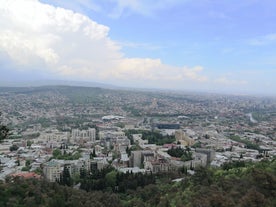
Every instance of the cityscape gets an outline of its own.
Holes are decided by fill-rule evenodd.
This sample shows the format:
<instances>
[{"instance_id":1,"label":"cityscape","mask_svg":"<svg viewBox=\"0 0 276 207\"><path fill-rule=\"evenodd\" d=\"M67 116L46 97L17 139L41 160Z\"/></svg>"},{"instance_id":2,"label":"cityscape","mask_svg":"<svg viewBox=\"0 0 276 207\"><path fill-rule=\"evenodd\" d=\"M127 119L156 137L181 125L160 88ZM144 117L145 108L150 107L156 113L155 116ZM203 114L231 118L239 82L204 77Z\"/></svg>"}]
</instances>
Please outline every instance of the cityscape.
<instances>
[{"instance_id":1,"label":"cityscape","mask_svg":"<svg viewBox=\"0 0 276 207\"><path fill-rule=\"evenodd\" d=\"M276 103L274 97L258 97L212 94L205 94L158 91L133 91L71 86L48 86L43 87L9 88L1 88L0 101L2 114L1 121L10 128L9 139L5 139L0 145L1 157L1 180L5 180L7 176L28 176L31 172L35 176L42 176L50 182L57 182L65 168L70 169L70 177L79 176L82 169L90 171L92 166L101 171L104 167L111 166L120 172L145 173L154 173L174 171L182 167L191 170L200 166L208 166L219 167L228 162L235 161L248 161L257 162L264 159L273 159L276 154L276 142L275 138L276 128ZM168 152L178 148L183 149L184 155L187 151L190 156L177 156Z\"/></svg>"},{"instance_id":2,"label":"cityscape","mask_svg":"<svg viewBox=\"0 0 276 207\"><path fill-rule=\"evenodd\" d=\"M245 0L239 1L217 0L63 0L0 0L0 207L276 207L276 29L276 0Z\"/></svg>"}]
</instances>

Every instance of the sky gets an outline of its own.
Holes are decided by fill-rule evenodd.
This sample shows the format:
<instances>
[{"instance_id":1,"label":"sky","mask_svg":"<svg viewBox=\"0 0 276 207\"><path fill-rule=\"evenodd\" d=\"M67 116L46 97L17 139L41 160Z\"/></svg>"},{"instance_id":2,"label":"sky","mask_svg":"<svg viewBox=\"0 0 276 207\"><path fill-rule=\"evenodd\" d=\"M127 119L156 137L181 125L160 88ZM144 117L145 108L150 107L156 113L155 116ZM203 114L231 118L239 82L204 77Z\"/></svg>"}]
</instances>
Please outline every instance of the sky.
<instances>
[{"instance_id":1,"label":"sky","mask_svg":"<svg viewBox=\"0 0 276 207\"><path fill-rule=\"evenodd\" d=\"M276 0L270 0L69 0L0 0L0 83L23 81L56 80L98 82L133 88L153 88L196 91L221 92L243 94L253 94L276 95Z\"/></svg>"}]
</instances>

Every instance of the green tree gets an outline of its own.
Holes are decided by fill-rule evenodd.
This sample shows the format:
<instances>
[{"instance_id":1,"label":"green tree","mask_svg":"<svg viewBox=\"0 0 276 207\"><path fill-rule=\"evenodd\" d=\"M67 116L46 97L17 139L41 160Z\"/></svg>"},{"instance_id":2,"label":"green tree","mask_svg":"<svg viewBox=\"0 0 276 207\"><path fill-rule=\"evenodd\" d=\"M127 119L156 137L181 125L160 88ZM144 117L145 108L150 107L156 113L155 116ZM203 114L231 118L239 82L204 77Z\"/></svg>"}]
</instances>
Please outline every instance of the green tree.
<instances>
[{"instance_id":1,"label":"green tree","mask_svg":"<svg viewBox=\"0 0 276 207\"><path fill-rule=\"evenodd\" d=\"M6 127L8 126L2 125L1 118L2 113L0 111L0 141L2 141L2 140L7 138L8 137L9 129Z\"/></svg>"},{"instance_id":2,"label":"green tree","mask_svg":"<svg viewBox=\"0 0 276 207\"><path fill-rule=\"evenodd\" d=\"M24 167L20 170L25 171L29 171L30 169L30 167L25 167L27 166Z\"/></svg>"},{"instance_id":3,"label":"green tree","mask_svg":"<svg viewBox=\"0 0 276 207\"><path fill-rule=\"evenodd\" d=\"M20 166L20 160L19 159L15 161L17 162L14 162L18 165L16 166Z\"/></svg>"},{"instance_id":4,"label":"green tree","mask_svg":"<svg viewBox=\"0 0 276 207\"><path fill-rule=\"evenodd\" d=\"M97 157L95 150L95 147L93 150L92 157Z\"/></svg>"},{"instance_id":5,"label":"green tree","mask_svg":"<svg viewBox=\"0 0 276 207\"><path fill-rule=\"evenodd\" d=\"M28 140L27 143L27 147L28 145L29 149L32 144L32 141Z\"/></svg>"},{"instance_id":6,"label":"green tree","mask_svg":"<svg viewBox=\"0 0 276 207\"><path fill-rule=\"evenodd\" d=\"M16 151L19 147L17 145L13 144L10 148L10 151Z\"/></svg>"},{"instance_id":7,"label":"green tree","mask_svg":"<svg viewBox=\"0 0 276 207\"><path fill-rule=\"evenodd\" d=\"M172 156L175 157L181 158L182 161L185 161L192 160L192 152L190 152L190 148L183 149L179 147L175 148L173 148L169 149L167 153Z\"/></svg>"},{"instance_id":8,"label":"green tree","mask_svg":"<svg viewBox=\"0 0 276 207\"><path fill-rule=\"evenodd\" d=\"M54 150L53 151L53 157L56 158L61 155L61 150L57 149L56 149Z\"/></svg>"},{"instance_id":9,"label":"green tree","mask_svg":"<svg viewBox=\"0 0 276 207\"><path fill-rule=\"evenodd\" d=\"M71 177L70 172L68 166L64 166L63 172L61 173L60 180L60 184L68 186L72 186L73 184L73 179Z\"/></svg>"},{"instance_id":10,"label":"green tree","mask_svg":"<svg viewBox=\"0 0 276 207\"><path fill-rule=\"evenodd\" d=\"M116 172L114 171L112 171L108 173L105 175L105 178L107 186L114 188L116 184Z\"/></svg>"},{"instance_id":11,"label":"green tree","mask_svg":"<svg viewBox=\"0 0 276 207\"><path fill-rule=\"evenodd\" d=\"M82 167L80 170L80 179L85 179L87 175L87 170L86 169Z\"/></svg>"},{"instance_id":12,"label":"green tree","mask_svg":"<svg viewBox=\"0 0 276 207\"><path fill-rule=\"evenodd\" d=\"M252 187L252 188L248 190L246 194L241 198L241 203L240 203L242 207L252 206L256 207L260 206L267 206L265 196L261 193L257 191L256 190L256 189Z\"/></svg>"},{"instance_id":13,"label":"green tree","mask_svg":"<svg viewBox=\"0 0 276 207\"><path fill-rule=\"evenodd\" d=\"M128 155L129 157L131 155L131 151L127 145L126 152Z\"/></svg>"},{"instance_id":14,"label":"green tree","mask_svg":"<svg viewBox=\"0 0 276 207\"><path fill-rule=\"evenodd\" d=\"M26 160L25 165L26 167L30 166L31 162L30 160Z\"/></svg>"}]
</instances>

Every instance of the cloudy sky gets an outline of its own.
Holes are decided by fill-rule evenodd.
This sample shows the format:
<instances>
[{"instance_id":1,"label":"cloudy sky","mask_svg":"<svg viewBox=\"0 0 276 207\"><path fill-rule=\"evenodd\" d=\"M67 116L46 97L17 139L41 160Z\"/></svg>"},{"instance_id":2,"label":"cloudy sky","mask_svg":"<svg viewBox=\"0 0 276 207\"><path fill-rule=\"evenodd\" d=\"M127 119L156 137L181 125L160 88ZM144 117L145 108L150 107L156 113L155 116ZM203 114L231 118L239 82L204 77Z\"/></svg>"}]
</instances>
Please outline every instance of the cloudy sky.
<instances>
[{"instance_id":1,"label":"cloudy sky","mask_svg":"<svg viewBox=\"0 0 276 207\"><path fill-rule=\"evenodd\" d=\"M270 0L69 0L0 0L0 82L46 80L70 80L100 82L123 86L141 88L161 88L183 90L210 91L237 93L276 94L276 0Z\"/></svg>"}]
</instances>

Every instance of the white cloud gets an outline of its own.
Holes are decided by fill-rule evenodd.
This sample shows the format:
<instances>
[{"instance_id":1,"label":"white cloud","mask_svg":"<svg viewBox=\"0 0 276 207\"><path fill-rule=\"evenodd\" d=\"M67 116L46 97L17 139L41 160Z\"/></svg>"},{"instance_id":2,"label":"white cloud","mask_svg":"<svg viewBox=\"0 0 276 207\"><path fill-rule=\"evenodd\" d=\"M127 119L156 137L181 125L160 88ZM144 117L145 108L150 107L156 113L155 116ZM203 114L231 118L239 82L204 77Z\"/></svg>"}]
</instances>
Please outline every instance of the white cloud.
<instances>
[{"instance_id":1,"label":"white cloud","mask_svg":"<svg viewBox=\"0 0 276 207\"><path fill-rule=\"evenodd\" d=\"M92 0L39 0L42 2L46 2L49 4L56 5L60 7L72 10L79 13L85 13L88 11L99 12L103 12L102 9L98 1L97 3ZM102 2L105 0L101 0Z\"/></svg>"},{"instance_id":2,"label":"white cloud","mask_svg":"<svg viewBox=\"0 0 276 207\"><path fill-rule=\"evenodd\" d=\"M149 81L175 81L190 80L194 81L203 82L209 79L199 73L204 69L199 66L193 68L183 67L176 67L168 65L162 63L160 59L138 58L125 58L120 61L117 70L108 71L106 72L111 72L112 76L123 80L127 80L131 77L135 77L135 79Z\"/></svg>"},{"instance_id":3,"label":"white cloud","mask_svg":"<svg viewBox=\"0 0 276 207\"><path fill-rule=\"evenodd\" d=\"M121 54L118 51L119 47L114 42L109 39L108 34L109 28L99 24L91 20L86 16L67 10L43 4L35 0L22 1L18 0L4 1L0 1L0 24L3 25L0 29L0 48L4 51L19 65L26 64L32 65L34 61L43 61L46 65L46 69L54 70L66 65L76 69L81 68L95 68L102 69L106 65L104 60L109 59L120 58Z\"/></svg>"},{"instance_id":4,"label":"white cloud","mask_svg":"<svg viewBox=\"0 0 276 207\"><path fill-rule=\"evenodd\" d=\"M41 35L39 38L31 36L28 34L19 31L7 30L5 31L0 31L0 48L8 53L10 57L20 64L26 65L33 61L34 58L40 58L48 64L54 64L58 62L59 57L53 49L46 46L54 42L55 37L48 35Z\"/></svg>"},{"instance_id":5,"label":"white cloud","mask_svg":"<svg viewBox=\"0 0 276 207\"><path fill-rule=\"evenodd\" d=\"M81 14L65 9L44 4L36 0L0 0L0 51L8 55L16 68L19 69L33 68L34 65L45 72L62 77L67 77L72 79L93 80L100 81L109 80L134 81L138 80L142 83L145 81L153 81L158 84L157 81L171 81L173 80L181 82L182 80L200 82L207 81L207 77L201 75L203 68L199 66L191 68L185 67L176 67L164 64L159 59L141 58L127 58L121 53L119 45L108 36L109 28L96 22Z\"/></svg>"}]
</instances>

